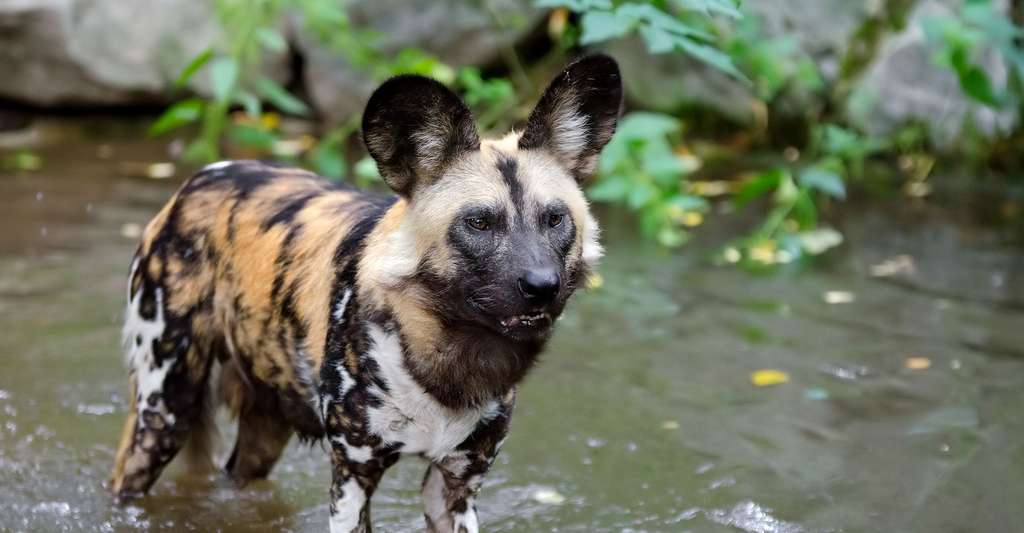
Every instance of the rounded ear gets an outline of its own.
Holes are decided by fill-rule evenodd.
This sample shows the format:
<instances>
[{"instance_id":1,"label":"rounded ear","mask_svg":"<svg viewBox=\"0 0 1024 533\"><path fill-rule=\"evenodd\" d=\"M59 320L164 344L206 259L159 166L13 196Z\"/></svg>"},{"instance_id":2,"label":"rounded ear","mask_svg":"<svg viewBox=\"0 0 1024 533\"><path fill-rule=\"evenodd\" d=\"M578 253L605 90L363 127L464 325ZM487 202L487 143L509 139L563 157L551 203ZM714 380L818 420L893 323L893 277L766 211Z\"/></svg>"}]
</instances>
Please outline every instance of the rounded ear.
<instances>
[{"instance_id":1,"label":"rounded ear","mask_svg":"<svg viewBox=\"0 0 1024 533\"><path fill-rule=\"evenodd\" d=\"M614 133L623 101L623 90L618 66L614 59L605 55L593 55L581 59L571 64L550 83L537 105L530 115L523 134L519 140L519 149L548 149L580 182L590 176L596 170L598 154Z\"/></svg>"},{"instance_id":2,"label":"rounded ear","mask_svg":"<svg viewBox=\"0 0 1024 533\"><path fill-rule=\"evenodd\" d=\"M480 142L471 112L456 95L439 82L422 76L404 75L389 79L376 90L368 101L362 120L363 138L370 154L376 161L384 181L398 194L408 198L417 187L437 179L456 157L465 152L479 149Z\"/></svg>"}]
</instances>

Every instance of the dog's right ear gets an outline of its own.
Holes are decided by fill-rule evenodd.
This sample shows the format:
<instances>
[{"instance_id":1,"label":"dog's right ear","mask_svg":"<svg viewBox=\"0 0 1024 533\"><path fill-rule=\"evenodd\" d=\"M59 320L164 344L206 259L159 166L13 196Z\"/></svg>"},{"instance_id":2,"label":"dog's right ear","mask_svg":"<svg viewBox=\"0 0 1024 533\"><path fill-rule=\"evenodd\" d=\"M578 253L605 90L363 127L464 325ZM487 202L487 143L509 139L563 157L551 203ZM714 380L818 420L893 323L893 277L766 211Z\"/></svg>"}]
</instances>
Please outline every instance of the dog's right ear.
<instances>
[{"instance_id":1,"label":"dog's right ear","mask_svg":"<svg viewBox=\"0 0 1024 533\"><path fill-rule=\"evenodd\" d=\"M435 181L455 158L465 152L479 149L480 142L472 114L459 97L439 82L422 76L404 75L392 78L381 85L369 99L362 121L363 138L371 156L375 159L384 181L396 192L406 198L411 197L415 188Z\"/></svg>"}]
</instances>

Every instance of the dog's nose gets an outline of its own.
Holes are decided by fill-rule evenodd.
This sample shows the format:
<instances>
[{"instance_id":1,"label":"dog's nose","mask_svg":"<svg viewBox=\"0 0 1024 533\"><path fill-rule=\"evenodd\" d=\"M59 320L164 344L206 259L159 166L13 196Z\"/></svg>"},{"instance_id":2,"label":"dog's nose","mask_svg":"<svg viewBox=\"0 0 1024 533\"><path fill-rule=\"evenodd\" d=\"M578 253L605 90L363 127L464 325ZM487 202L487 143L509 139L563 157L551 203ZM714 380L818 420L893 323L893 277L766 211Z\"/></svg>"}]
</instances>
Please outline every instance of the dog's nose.
<instances>
[{"instance_id":1,"label":"dog's nose","mask_svg":"<svg viewBox=\"0 0 1024 533\"><path fill-rule=\"evenodd\" d=\"M554 269L536 269L526 271L518 280L518 287L521 293L528 303L534 305L543 305L551 302L554 298L558 291L560 283L560 277L558 271Z\"/></svg>"}]
</instances>

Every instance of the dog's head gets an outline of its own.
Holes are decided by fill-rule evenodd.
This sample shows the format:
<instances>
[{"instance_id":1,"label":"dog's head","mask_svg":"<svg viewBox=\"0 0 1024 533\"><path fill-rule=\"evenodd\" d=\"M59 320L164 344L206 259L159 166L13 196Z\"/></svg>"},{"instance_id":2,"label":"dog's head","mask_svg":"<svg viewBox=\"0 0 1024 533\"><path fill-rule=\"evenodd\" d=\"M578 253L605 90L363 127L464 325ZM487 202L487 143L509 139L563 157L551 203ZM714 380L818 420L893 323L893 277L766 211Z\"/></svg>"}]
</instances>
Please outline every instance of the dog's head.
<instances>
[{"instance_id":1,"label":"dog's head","mask_svg":"<svg viewBox=\"0 0 1024 533\"><path fill-rule=\"evenodd\" d=\"M580 186L595 171L599 153L614 133L623 97L618 65L608 56L590 56L568 66L547 88L522 131L498 140L480 140L471 112L457 96L438 82L420 76L399 76L384 83L369 100L363 120L363 138L386 183L407 202L399 226L390 235L374 267L384 285L416 284L424 304L451 326L485 327L514 340L545 339L569 297L601 254L597 228Z\"/></svg>"}]
</instances>

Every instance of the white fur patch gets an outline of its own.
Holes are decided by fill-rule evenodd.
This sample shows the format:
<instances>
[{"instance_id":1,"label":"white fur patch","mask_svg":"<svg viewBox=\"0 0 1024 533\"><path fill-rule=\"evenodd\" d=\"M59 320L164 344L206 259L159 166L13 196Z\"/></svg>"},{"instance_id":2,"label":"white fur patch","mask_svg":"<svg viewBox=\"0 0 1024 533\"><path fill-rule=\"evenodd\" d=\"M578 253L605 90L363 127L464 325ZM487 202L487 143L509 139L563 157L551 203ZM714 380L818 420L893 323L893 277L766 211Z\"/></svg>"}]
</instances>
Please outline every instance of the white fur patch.
<instances>
[{"instance_id":1,"label":"white fur patch","mask_svg":"<svg viewBox=\"0 0 1024 533\"><path fill-rule=\"evenodd\" d=\"M349 533L355 530L359 526L360 512L366 501L366 494L354 479L349 479L342 487L342 497L334 503L335 513L330 516L330 533Z\"/></svg>"},{"instance_id":2,"label":"white fur patch","mask_svg":"<svg viewBox=\"0 0 1024 533\"><path fill-rule=\"evenodd\" d=\"M129 296L122 336L128 368L136 375L136 396L141 399L136 403L140 416L147 407L147 399L153 392L162 392L165 378L176 360L172 357L165 357L161 365L154 368L155 358L153 351L153 343L158 342L166 328L163 304L163 291L160 287L155 288L155 317L150 321L141 316L141 302L144 288L141 284L136 294ZM174 416L167 411L163 398L153 409L162 414L168 424L174 423ZM139 262L137 258L132 266L130 280L134 277Z\"/></svg>"},{"instance_id":3,"label":"white fur patch","mask_svg":"<svg viewBox=\"0 0 1024 533\"><path fill-rule=\"evenodd\" d=\"M374 276L378 282L387 287L394 287L414 274L419 264L420 256L416 245L415 234L404 220L402 226L386 238L383 248L384 252L380 256L374 257L373 268Z\"/></svg>"},{"instance_id":4,"label":"white fur patch","mask_svg":"<svg viewBox=\"0 0 1024 533\"><path fill-rule=\"evenodd\" d=\"M354 384L354 380L349 373L343 362L336 362L336 370L340 379L340 384L337 392L339 399L343 399L347 392Z\"/></svg>"},{"instance_id":5,"label":"white fur patch","mask_svg":"<svg viewBox=\"0 0 1024 533\"><path fill-rule=\"evenodd\" d=\"M468 533L478 533L478 520L473 498L467 498L467 511L464 513L453 513L453 531L461 531L464 529Z\"/></svg>"},{"instance_id":6,"label":"white fur patch","mask_svg":"<svg viewBox=\"0 0 1024 533\"><path fill-rule=\"evenodd\" d=\"M595 218L588 212L586 215L586 222L583 229L582 240L582 260L586 265L591 267L595 266L602 256L604 252L602 247L599 242L600 228Z\"/></svg>"},{"instance_id":7,"label":"white fur patch","mask_svg":"<svg viewBox=\"0 0 1024 533\"><path fill-rule=\"evenodd\" d=\"M347 306L352 294L352 289L346 289L343 294L341 299L338 302L335 307L333 315L334 320L339 323L343 323L345 313Z\"/></svg>"},{"instance_id":8,"label":"white fur patch","mask_svg":"<svg viewBox=\"0 0 1024 533\"><path fill-rule=\"evenodd\" d=\"M397 336L383 331L379 326L369 325L369 333L373 346L368 354L377 361L388 388L388 394L378 393L384 402L380 407L367 409L370 432L380 436L386 443L399 442L403 443L401 451L405 453L422 453L430 459L437 460L449 454L472 433L479 422L492 418L497 415L499 406L496 400L480 408L460 410L449 409L438 402L416 383L404 366L402 347Z\"/></svg>"},{"instance_id":9,"label":"white fur patch","mask_svg":"<svg viewBox=\"0 0 1024 533\"><path fill-rule=\"evenodd\" d=\"M230 166L235 163L234 161L226 160L209 164L202 168L200 172L204 172L217 170L221 170Z\"/></svg>"},{"instance_id":10,"label":"white fur patch","mask_svg":"<svg viewBox=\"0 0 1024 533\"><path fill-rule=\"evenodd\" d=\"M551 148L566 162L576 161L587 145L588 117L578 112L578 107L574 99L562 100L555 110L551 119Z\"/></svg>"},{"instance_id":11,"label":"white fur patch","mask_svg":"<svg viewBox=\"0 0 1024 533\"><path fill-rule=\"evenodd\" d=\"M347 459L352 462L365 463L369 461L373 458L373 449L369 446L354 446L350 445L344 435L339 434L331 437L332 443L342 446L345 450Z\"/></svg>"}]
</instances>

